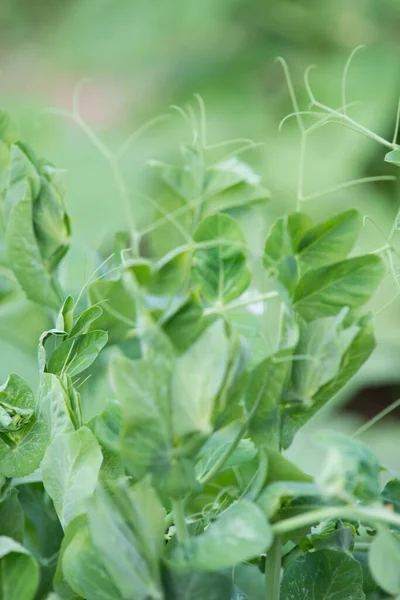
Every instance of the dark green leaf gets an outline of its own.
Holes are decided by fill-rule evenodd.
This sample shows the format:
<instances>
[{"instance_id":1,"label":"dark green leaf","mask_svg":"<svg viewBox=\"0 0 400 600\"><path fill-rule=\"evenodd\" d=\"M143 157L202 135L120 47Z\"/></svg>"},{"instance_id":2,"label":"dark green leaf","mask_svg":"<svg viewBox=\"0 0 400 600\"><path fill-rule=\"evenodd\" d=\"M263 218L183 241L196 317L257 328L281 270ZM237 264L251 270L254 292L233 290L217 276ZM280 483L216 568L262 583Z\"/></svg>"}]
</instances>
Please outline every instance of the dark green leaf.
<instances>
[{"instance_id":1,"label":"dark green leaf","mask_svg":"<svg viewBox=\"0 0 400 600\"><path fill-rule=\"evenodd\" d=\"M4 499L0 503L0 536L5 536L11 538L20 543L23 543L24 537L24 513L18 499L18 490L15 488L11 488Z\"/></svg>"},{"instance_id":2,"label":"dark green leaf","mask_svg":"<svg viewBox=\"0 0 400 600\"><path fill-rule=\"evenodd\" d=\"M37 563L27 550L17 542L8 537L0 536L0 587L2 600L33 600L39 581L39 569Z\"/></svg>"},{"instance_id":3,"label":"dark green leaf","mask_svg":"<svg viewBox=\"0 0 400 600\"><path fill-rule=\"evenodd\" d=\"M348 554L334 550L324 550L313 553L308 553L292 561L284 573L281 586L281 596L282 600L334 600L365 600L363 589L362 570L360 564Z\"/></svg>"}]
</instances>

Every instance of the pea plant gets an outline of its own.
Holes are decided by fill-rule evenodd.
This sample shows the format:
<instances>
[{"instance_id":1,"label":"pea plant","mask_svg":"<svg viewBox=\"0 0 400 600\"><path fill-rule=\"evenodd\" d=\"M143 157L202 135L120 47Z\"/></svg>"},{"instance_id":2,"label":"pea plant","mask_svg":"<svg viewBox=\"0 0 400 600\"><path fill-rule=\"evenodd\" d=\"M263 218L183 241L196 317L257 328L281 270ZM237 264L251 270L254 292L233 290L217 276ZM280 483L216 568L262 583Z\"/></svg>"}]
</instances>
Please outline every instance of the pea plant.
<instances>
[{"instance_id":1,"label":"pea plant","mask_svg":"<svg viewBox=\"0 0 400 600\"><path fill-rule=\"evenodd\" d=\"M383 487L380 474L388 472L371 450L358 439L332 431L320 432L316 440L327 457L316 479L305 472L285 455L298 431L347 384L374 351L373 313L366 308L385 274L395 272L394 228L383 251L360 255L354 250L363 225L363 216L353 208L317 223L304 211L301 175L296 209L273 222L260 252L254 252L242 225L248 215L264 218L269 195L257 173L238 156L251 143L236 139L236 150L217 161L209 158L224 146L207 144L203 103L200 99L201 126L193 125L194 139L183 147L177 164L149 164L154 195L147 195L153 213L141 230L130 214L128 231L116 232L108 247L99 251L98 267L78 294L64 290L61 264L71 242L71 224L64 202L63 173L22 143L8 115L0 113L1 274L3 291L21 289L29 300L47 308L49 325L38 341L39 388L36 394L19 375L12 373L0 389L0 581L3 600L368 600L400 597L400 481L390 472ZM399 163L400 149L350 120L344 107L334 110L315 101L310 86L312 128L331 119L343 122L391 148L387 160ZM124 200L130 199L119 167L120 152L111 153L74 111L71 115L108 160ZM308 134L284 63L301 135L303 157ZM194 113L181 112L193 124ZM90 405L101 406L93 415Z\"/></svg>"}]
</instances>

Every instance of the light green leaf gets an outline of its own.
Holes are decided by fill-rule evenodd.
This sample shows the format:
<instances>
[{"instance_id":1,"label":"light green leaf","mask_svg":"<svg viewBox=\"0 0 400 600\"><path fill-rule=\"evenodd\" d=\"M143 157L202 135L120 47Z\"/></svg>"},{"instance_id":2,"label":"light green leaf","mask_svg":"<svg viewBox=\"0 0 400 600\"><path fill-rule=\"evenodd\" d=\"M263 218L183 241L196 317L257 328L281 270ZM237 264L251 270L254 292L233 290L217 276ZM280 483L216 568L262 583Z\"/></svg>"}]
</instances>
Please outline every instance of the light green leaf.
<instances>
[{"instance_id":1,"label":"light green leaf","mask_svg":"<svg viewBox=\"0 0 400 600\"><path fill-rule=\"evenodd\" d=\"M69 585L79 596L88 600L123 600L123 596L119 592L118 588L108 573L101 557L91 540L88 528L82 526L75 534L63 553L62 562L62 569L65 577Z\"/></svg>"},{"instance_id":2,"label":"light green leaf","mask_svg":"<svg viewBox=\"0 0 400 600\"><path fill-rule=\"evenodd\" d=\"M373 327L370 315L365 315L357 324L359 331L355 336L342 357L339 371L331 381L322 386L313 398L312 405L308 408L304 405L287 407L284 409L282 417L282 433L281 440L283 448L288 448L290 445L296 432L350 380L366 361L369 357L374 349L376 344L373 331Z\"/></svg>"},{"instance_id":3,"label":"light green leaf","mask_svg":"<svg viewBox=\"0 0 400 600\"><path fill-rule=\"evenodd\" d=\"M369 554L369 565L373 577L379 586L388 593L396 596L400 594L400 540L397 534L391 533L382 527L378 531L377 535L372 544Z\"/></svg>"},{"instance_id":4,"label":"light green leaf","mask_svg":"<svg viewBox=\"0 0 400 600\"><path fill-rule=\"evenodd\" d=\"M299 245L298 250L300 265L302 272L311 268L315 269L331 263L345 259L353 248L362 227L362 216L358 211L353 209L335 216L326 221L315 226L308 230L302 238Z\"/></svg>"},{"instance_id":5,"label":"light green leaf","mask_svg":"<svg viewBox=\"0 0 400 600\"><path fill-rule=\"evenodd\" d=\"M346 349L345 344L350 345L352 338L359 332L357 327L342 330L342 323L346 313L342 311L337 317L326 317L302 324L300 330L300 339L294 354L302 358L293 362L292 379L292 385L290 397L305 404L310 406L317 391L325 384L333 379L339 372L342 356Z\"/></svg>"},{"instance_id":6,"label":"light green leaf","mask_svg":"<svg viewBox=\"0 0 400 600\"><path fill-rule=\"evenodd\" d=\"M4 439L0 439L0 473L8 477L22 477L28 475L36 470L42 459L48 443L49 435L47 424L43 418L39 416L32 419L26 426L15 432L7 434L8 444Z\"/></svg>"},{"instance_id":7,"label":"light green leaf","mask_svg":"<svg viewBox=\"0 0 400 600\"><path fill-rule=\"evenodd\" d=\"M336 432L325 431L318 434L318 443L327 446L329 451L326 463L320 472L317 479L320 490L327 497L336 497L348 502L353 502L358 499L365 503L370 503L378 500L380 496L379 483L380 463L371 450L360 441Z\"/></svg>"},{"instance_id":8,"label":"light green leaf","mask_svg":"<svg viewBox=\"0 0 400 600\"><path fill-rule=\"evenodd\" d=\"M38 398L40 407L40 411L48 423L51 440L60 434L73 432L74 428L73 421L71 417L72 409L68 393L61 381L57 376L51 373L41 373L40 384Z\"/></svg>"},{"instance_id":9,"label":"light green leaf","mask_svg":"<svg viewBox=\"0 0 400 600\"><path fill-rule=\"evenodd\" d=\"M290 351L283 350L267 358L254 368L249 377L248 387L245 396L245 404L248 415L252 414L248 429L250 437L256 446L265 446L276 448L279 443L279 424L280 420L279 413L279 407L281 398L287 383L291 365Z\"/></svg>"},{"instance_id":10,"label":"light green leaf","mask_svg":"<svg viewBox=\"0 0 400 600\"><path fill-rule=\"evenodd\" d=\"M39 570L37 562L23 546L9 537L0 536L0 596L2 600L33 600L39 581Z\"/></svg>"},{"instance_id":11,"label":"light green leaf","mask_svg":"<svg viewBox=\"0 0 400 600\"><path fill-rule=\"evenodd\" d=\"M257 503L268 518L272 518L279 509L283 499L297 496L306 497L315 497L319 495L319 489L312 483L308 483L300 481L286 481L276 481L268 485L261 494L257 501Z\"/></svg>"},{"instance_id":12,"label":"light green leaf","mask_svg":"<svg viewBox=\"0 0 400 600\"><path fill-rule=\"evenodd\" d=\"M73 315L75 304L74 300L72 296L68 296L65 300L61 309L59 312L56 323L56 330L63 331L69 334L72 328L73 322Z\"/></svg>"},{"instance_id":13,"label":"light green leaf","mask_svg":"<svg viewBox=\"0 0 400 600\"><path fill-rule=\"evenodd\" d=\"M164 511L155 493L147 482L142 482L132 488L128 488L126 484L119 486L110 495L99 489L89 502L88 515L90 533L95 547L106 565L107 571L112 577L123 598L134 598L138 600L162 600L160 578L160 557L164 544Z\"/></svg>"},{"instance_id":14,"label":"light green leaf","mask_svg":"<svg viewBox=\"0 0 400 600\"><path fill-rule=\"evenodd\" d=\"M82 312L76 320L70 332L70 337L78 335L87 334L90 326L96 320L102 316L103 310L98 306L91 306Z\"/></svg>"},{"instance_id":15,"label":"light green leaf","mask_svg":"<svg viewBox=\"0 0 400 600\"><path fill-rule=\"evenodd\" d=\"M96 486L102 461L102 455L100 447L96 439L88 428L84 427L72 433L58 435L49 446L43 459L41 466L44 486L47 492L52 499L61 523L64 527L77 516L85 510L85 502L93 493Z\"/></svg>"},{"instance_id":16,"label":"light green leaf","mask_svg":"<svg viewBox=\"0 0 400 600\"><path fill-rule=\"evenodd\" d=\"M136 478L140 479L149 471L156 473L162 473L169 468L172 443L170 408L171 404L170 395L170 376L169 365L159 353L155 361L132 361L124 357L115 357L111 363L111 378L116 398L121 405L122 411L122 428L120 438L120 451L127 468Z\"/></svg>"},{"instance_id":17,"label":"light green leaf","mask_svg":"<svg viewBox=\"0 0 400 600\"><path fill-rule=\"evenodd\" d=\"M298 281L298 266L296 256L298 249L299 242L305 233L312 225L312 220L306 215L302 213L294 213L278 219L272 227L267 237L264 248L263 263L265 268L269 270L271 276L275 276L282 287L292 293Z\"/></svg>"},{"instance_id":18,"label":"light green leaf","mask_svg":"<svg viewBox=\"0 0 400 600\"><path fill-rule=\"evenodd\" d=\"M11 374L5 383L0 388L0 432L5 432L9 433L16 432L26 426L33 420L34 416L35 399L32 390L26 382L16 374Z\"/></svg>"},{"instance_id":19,"label":"light green leaf","mask_svg":"<svg viewBox=\"0 0 400 600\"><path fill-rule=\"evenodd\" d=\"M233 441L226 441L222 442L218 441L214 441L207 444L202 451L200 455L200 458L196 465L196 470L198 478L202 478L206 473L212 469L219 459L231 445ZM257 450L253 443L247 439L242 439L229 458L223 466L221 472L246 463L249 462L255 458L257 454Z\"/></svg>"},{"instance_id":20,"label":"light green leaf","mask_svg":"<svg viewBox=\"0 0 400 600\"><path fill-rule=\"evenodd\" d=\"M108 336L105 331L95 330L88 333L69 338L64 341L55 349L50 358L47 368L48 372L58 375L67 374L74 377L89 367L96 359L98 355L107 342Z\"/></svg>"},{"instance_id":21,"label":"light green leaf","mask_svg":"<svg viewBox=\"0 0 400 600\"><path fill-rule=\"evenodd\" d=\"M389 163L393 164L397 166L400 166L400 149L396 149L386 154L384 160Z\"/></svg>"},{"instance_id":22,"label":"light green leaf","mask_svg":"<svg viewBox=\"0 0 400 600\"><path fill-rule=\"evenodd\" d=\"M244 235L237 221L231 217L223 214L214 214L203 219L194 233L193 238L198 246L193 256L192 270L193 278L200 286L202 294L211 302L228 302L238 297L246 290L250 283L250 273L246 257L247 246Z\"/></svg>"},{"instance_id":23,"label":"light green leaf","mask_svg":"<svg viewBox=\"0 0 400 600\"><path fill-rule=\"evenodd\" d=\"M166 600L231 600L232 588L232 580L219 573L201 572L182 572L172 568L167 571L166 582Z\"/></svg>"},{"instance_id":24,"label":"light green leaf","mask_svg":"<svg viewBox=\"0 0 400 600\"><path fill-rule=\"evenodd\" d=\"M231 506L217 517L215 521L206 529L205 533L191 538L182 546L178 546L173 555L173 561L176 565L185 566L194 570L215 571L247 561L256 557L267 550L272 542L272 529L258 506L248 501L241 500Z\"/></svg>"},{"instance_id":25,"label":"light green leaf","mask_svg":"<svg viewBox=\"0 0 400 600\"><path fill-rule=\"evenodd\" d=\"M14 124L9 116L5 111L1 110L0 113L0 139L9 145L16 143L18 140L18 133Z\"/></svg>"},{"instance_id":26,"label":"light green leaf","mask_svg":"<svg viewBox=\"0 0 400 600\"><path fill-rule=\"evenodd\" d=\"M119 280L99 280L91 284L88 289L88 294L89 300L92 305L101 303L103 313L98 319L96 325L99 329L107 331L109 336L109 343L118 343L124 340L129 330L136 329L136 305L129 290L127 290L121 277Z\"/></svg>"},{"instance_id":27,"label":"light green leaf","mask_svg":"<svg viewBox=\"0 0 400 600\"><path fill-rule=\"evenodd\" d=\"M382 491L381 495L383 503L388 506L397 513L400 513L400 481L397 479L393 479L388 481ZM392 527L398 531L399 531L400 527Z\"/></svg>"},{"instance_id":28,"label":"light green leaf","mask_svg":"<svg viewBox=\"0 0 400 600\"><path fill-rule=\"evenodd\" d=\"M183 436L194 432L198 432L207 434L211 432L211 420L215 399L223 383L228 361L228 342L223 321L219 319L213 323L183 355L177 359L172 379L172 409L173 431L176 436Z\"/></svg>"},{"instance_id":29,"label":"light green leaf","mask_svg":"<svg viewBox=\"0 0 400 600\"><path fill-rule=\"evenodd\" d=\"M281 587L281 596L282 600L331 600L365 600L361 565L348 554L334 550L323 550L313 553L308 553L292 561L284 572Z\"/></svg>"},{"instance_id":30,"label":"light green leaf","mask_svg":"<svg viewBox=\"0 0 400 600\"><path fill-rule=\"evenodd\" d=\"M61 302L60 296L52 277L44 265L37 244L33 228L32 215L32 202L28 193L25 198L17 203L12 210L8 220L6 233L7 253L11 267L19 283L29 299L40 304L54 308L58 308Z\"/></svg>"},{"instance_id":31,"label":"light green leaf","mask_svg":"<svg viewBox=\"0 0 400 600\"><path fill-rule=\"evenodd\" d=\"M337 315L345 306L357 309L363 306L372 296L380 282L385 272L384 262L376 255L366 255L345 260L334 264L309 271L302 277L295 291L294 298L294 307L304 319L310 321L318 318Z\"/></svg>"}]
</instances>

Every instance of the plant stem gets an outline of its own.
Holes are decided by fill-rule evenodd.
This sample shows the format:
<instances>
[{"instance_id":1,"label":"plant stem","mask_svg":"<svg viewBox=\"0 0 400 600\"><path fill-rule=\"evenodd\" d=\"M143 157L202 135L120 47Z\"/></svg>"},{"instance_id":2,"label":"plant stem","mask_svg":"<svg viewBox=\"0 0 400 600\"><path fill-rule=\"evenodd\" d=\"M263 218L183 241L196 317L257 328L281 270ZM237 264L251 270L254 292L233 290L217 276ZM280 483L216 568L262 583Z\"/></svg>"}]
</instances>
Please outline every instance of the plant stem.
<instances>
[{"instance_id":1,"label":"plant stem","mask_svg":"<svg viewBox=\"0 0 400 600\"><path fill-rule=\"evenodd\" d=\"M184 504L182 499L177 499L172 502L173 505L174 521L176 528L177 538L179 543L183 543L187 541L188 537L188 532L185 517L184 508Z\"/></svg>"},{"instance_id":2,"label":"plant stem","mask_svg":"<svg viewBox=\"0 0 400 600\"><path fill-rule=\"evenodd\" d=\"M266 600L280 600L280 585L281 563L281 556L282 540L280 536L276 536L271 547L267 552L265 568L265 584Z\"/></svg>"},{"instance_id":3,"label":"plant stem","mask_svg":"<svg viewBox=\"0 0 400 600\"><path fill-rule=\"evenodd\" d=\"M361 426L353 435L355 437L359 436L364 433L373 426L393 411L400 406L400 399L398 399L392 403L387 407L381 411L374 417Z\"/></svg>"},{"instance_id":4,"label":"plant stem","mask_svg":"<svg viewBox=\"0 0 400 600\"><path fill-rule=\"evenodd\" d=\"M345 505L330 506L282 520L272 525L273 534L278 535L292 531L301 527L321 522L331 518L343 518L353 520L360 520L368 522L372 524L383 523L400 526L400 515L383 509L378 509L363 507L356 507Z\"/></svg>"}]
</instances>

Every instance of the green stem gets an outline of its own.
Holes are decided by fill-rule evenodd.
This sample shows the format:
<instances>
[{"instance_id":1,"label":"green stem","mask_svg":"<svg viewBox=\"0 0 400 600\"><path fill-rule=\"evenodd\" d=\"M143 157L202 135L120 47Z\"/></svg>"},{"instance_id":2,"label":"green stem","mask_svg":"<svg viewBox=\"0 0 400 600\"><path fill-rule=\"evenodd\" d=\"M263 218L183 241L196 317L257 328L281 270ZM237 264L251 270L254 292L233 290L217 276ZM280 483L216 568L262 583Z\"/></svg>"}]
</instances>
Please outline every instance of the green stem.
<instances>
[{"instance_id":1,"label":"green stem","mask_svg":"<svg viewBox=\"0 0 400 600\"><path fill-rule=\"evenodd\" d=\"M340 506L332 506L319 509L280 521L272 525L272 530L275 535L280 535L297 529L301 527L315 524L331 518L343 518L351 520L359 520L373 524L382 523L393 525L400 526L400 515L382 509L374 509L363 507L357 507L338 505Z\"/></svg>"},{"instance_id":2,"label":"green stem","mask_svg":"<svg viewBox=\"0 0 400 600\"><path fill-rule=\"evenodd\" d=\"M174 521L176 528L177 538L180 543L186 542L189 537L185 517L184 508L184 504L182 499L174 500L172 504L173 504Z\"/></svg>"},{"instance_id":3,"label":"green stem","mask_svg":"<svg viewBox=\"0 0 400 600\"><path fill-rule=\"evenodd\" d=\"M276 536L271 547L267 552L265 568L265 584L266 600L280 600L280 586L281 564L281 557L282 541L280 536Z\"/></svg>"}]
</instances>

